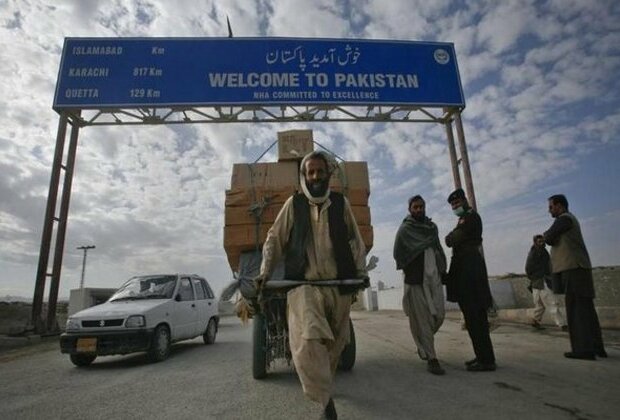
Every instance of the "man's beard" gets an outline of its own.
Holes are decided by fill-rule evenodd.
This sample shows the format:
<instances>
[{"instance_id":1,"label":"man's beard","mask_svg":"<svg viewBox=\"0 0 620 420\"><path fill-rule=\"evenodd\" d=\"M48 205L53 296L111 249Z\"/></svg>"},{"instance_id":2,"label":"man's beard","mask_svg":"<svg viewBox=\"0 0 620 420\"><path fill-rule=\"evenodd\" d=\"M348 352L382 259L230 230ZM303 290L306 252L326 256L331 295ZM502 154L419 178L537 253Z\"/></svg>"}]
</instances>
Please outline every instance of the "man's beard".
<instances>
[{"instance_id":1,"label":"man's beard","mask_svg":"<svg viewBox=\"0 0 620 420\"><path fill-rule=\"evenodd\" d=\"M312 182L307 180L305 181L308 191L312 196L316 198L323 197L326 193L329 186L329 179Z\"/></svg>"},{"instance_id":2,"label":"man's beard","mask_svg":"<svg viewBox=\"0 0 620 420\"><path fill-rule=\"evenodd\" d=\"M425 212L424 212L416 214L410 213L414 220L415 219L417 221L423 221L425 218Z\"/></svg>"}]
</instances>

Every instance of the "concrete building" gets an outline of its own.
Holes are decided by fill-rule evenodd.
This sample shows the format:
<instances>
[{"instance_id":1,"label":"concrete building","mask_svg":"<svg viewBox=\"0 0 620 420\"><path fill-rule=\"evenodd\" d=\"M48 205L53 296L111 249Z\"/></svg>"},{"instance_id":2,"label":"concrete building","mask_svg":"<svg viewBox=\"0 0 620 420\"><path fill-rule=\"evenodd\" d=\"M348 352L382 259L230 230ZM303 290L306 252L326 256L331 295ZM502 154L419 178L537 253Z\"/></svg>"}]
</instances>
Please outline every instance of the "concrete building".
<instances>
[{"instance_id":1,"label":"concrete building","mask_svg":"<svg viewBox=\"0 0 620 420\"><path fill-rule=\"evenodd\" d=\"M70 290L70 296L68 312L68 316L69 316L83 309L103 303L108 300L117 289L113 288L85 288L81 289L74 289Z\"/></svg>"}]
</instances>

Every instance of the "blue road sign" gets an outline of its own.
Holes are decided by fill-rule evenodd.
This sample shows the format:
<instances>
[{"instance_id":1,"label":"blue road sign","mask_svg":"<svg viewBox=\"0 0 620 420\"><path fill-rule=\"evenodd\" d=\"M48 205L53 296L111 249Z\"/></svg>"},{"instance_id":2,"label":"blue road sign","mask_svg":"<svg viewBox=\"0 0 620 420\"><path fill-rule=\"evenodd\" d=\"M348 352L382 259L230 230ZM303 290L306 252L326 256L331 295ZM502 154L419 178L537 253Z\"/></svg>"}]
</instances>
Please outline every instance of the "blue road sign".
<instances>
[{"instance_id":1,"label":"blue road sign","mask_svg":"<svg viewBox=\"0 0 620 420\"><path fill-rule=\"evenodd\" d=\"M67 38L64 45L54 101L54 109L128 107L279 105L362 105L465 106L454 47L452 43L438 43L372 40L287 38Z\"/></svg>"}]
</instances>

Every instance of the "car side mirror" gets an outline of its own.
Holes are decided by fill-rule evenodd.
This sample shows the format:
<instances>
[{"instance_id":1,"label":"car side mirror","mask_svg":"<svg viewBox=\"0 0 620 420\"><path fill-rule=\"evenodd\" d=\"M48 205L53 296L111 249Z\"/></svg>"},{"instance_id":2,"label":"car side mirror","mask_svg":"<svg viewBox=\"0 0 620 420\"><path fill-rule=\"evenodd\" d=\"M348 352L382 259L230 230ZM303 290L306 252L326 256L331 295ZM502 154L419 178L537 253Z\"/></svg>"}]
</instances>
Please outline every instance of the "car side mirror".
<instances>
[{"instance_id":1,"label":"car side mirror","mask_svg":"<svg viewBox=\"0 0 620 420\"><path fill-rule=\"evenodd\" d=\"M181 295L179 294L178 293L175 297L175 301L179 302L183 299L181 299Z\"/></svg>"}]
</instances>

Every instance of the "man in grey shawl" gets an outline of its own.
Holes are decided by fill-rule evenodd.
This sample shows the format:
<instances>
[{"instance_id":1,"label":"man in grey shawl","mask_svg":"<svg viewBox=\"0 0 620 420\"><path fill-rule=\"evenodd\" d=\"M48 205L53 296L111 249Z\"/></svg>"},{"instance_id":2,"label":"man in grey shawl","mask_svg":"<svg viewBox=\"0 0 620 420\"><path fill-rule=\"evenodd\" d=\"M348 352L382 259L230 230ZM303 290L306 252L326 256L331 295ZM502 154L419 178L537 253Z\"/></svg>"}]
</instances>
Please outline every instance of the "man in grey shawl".
<instances>
[{"instance_id":1,"label":"man in grey shawl","mask_svg":"<svg viewBox=\"0 0 620 420\"><path fill-rule=\"evenodd\" d=\"M425 202L421 196L417 195L409 199L409 214L403 221L397 233L394 245L393 255L399 270L403 270L404 276L404 285L403 308L409 319L411 333L418 349L418 354L421 359L427 361L427 370L433 374L442 375L446 373L437 360L434 344L434 335L442 324L445 316L444 297L442 279L445 275L447 266L445 255L439 240L437 226L425 213Z\"/></svg>"}]
</instances>

